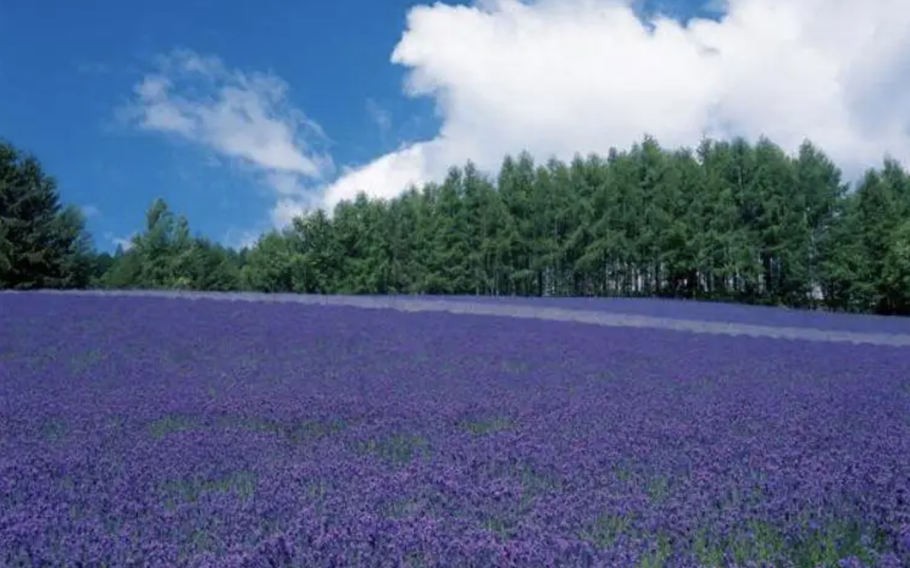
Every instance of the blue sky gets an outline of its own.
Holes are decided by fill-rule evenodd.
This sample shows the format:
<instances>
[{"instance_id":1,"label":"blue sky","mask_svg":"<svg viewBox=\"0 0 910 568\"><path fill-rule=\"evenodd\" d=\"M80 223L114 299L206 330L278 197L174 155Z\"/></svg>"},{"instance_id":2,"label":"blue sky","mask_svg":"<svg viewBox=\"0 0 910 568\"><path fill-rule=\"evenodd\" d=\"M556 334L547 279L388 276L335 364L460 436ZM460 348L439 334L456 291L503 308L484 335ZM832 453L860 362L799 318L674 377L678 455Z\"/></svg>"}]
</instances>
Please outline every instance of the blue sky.
<instances>
[{"instance_id":1,"label":"blue sky","mask_svg":"<svg viewBox=\"0 0 910 568\"><path fill-rule=\"evenodd\" d=\"M769 135L791 151L806 136L816 141L849 171L874 164L887 151L900 159L910 156L910 103L894 100L894 92L910 85L910 11L900 9L901 0L847 1L819 13L819 0L731 0L727 3L665 3L647 10L671 15L646 27L641 20L642 8L617 0L509 0L427 5L399 0L335 0L331 2L162 0L152 3L93 0L47 4L26 0L0 0L0 136L37 156L59 183L63 200L83 205L98 246L108 250L142 226L145 208L158 195L189 218L194 231L236 245L310 207L330 206L362 189L375 196L392 197L408 184L438 179L449 165L470 159L491 172L504 154L527 149L541 159L627 146L648 131L669 145L692 144L702 135ZM857 31L858 17L871 25Z\"/></svg>"},{"instance_id":2,"label":"blue sky","mask_svg":"<svg viewBox=\"0 0 910 568\"><path fill-rule=\"evenodd\" d=\"M89 225L102 247L105 233L121 237L140 227L145 208L156 195L163 195L174 209L188 214L194 228L219 239L232 229L240 231L257 226L256 211L268 212L268 196L259 195L249 180L218 167L206 167L202 149L122 128L113 110L127 102L136 83L154 67L153 59L178 48L218 56L233 67L271 72L289 82L291 103L315 118L331 138L329 149L337 163L361 163L392 148L397 141L431 135L436 122L429 101L412 101L401 96L402 69L389 65L389 55L400 37L410 1L335 0L331 2L259 2L252 10L249 2L164 0L148 3L95 0L84 2L55 2L52 10L38 1L0 1L0 51L14 56L0 61L0 136L38 155L48 171L57 177L65 200L97 208ZM397 119L386 129L376 124L376 111Z\"/></svg>"}]
</instances>

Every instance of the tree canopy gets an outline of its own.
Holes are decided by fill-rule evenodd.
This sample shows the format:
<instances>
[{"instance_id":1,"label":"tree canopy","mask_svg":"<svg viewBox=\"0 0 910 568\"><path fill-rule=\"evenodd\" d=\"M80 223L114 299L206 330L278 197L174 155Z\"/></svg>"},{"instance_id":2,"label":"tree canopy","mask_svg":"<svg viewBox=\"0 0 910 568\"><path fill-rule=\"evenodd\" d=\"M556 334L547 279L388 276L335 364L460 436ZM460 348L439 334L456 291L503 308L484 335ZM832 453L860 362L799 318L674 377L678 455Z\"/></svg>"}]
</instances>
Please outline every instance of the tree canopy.
<instances>
[{"instance_id":1,"label":"tree canopy","mask_svg":"<svg viewBox=\"0 0 910 568\"><path fill-rule=\"evenodd\" d=\"M0 288L26 289L67 287L74 288L88 286L91 274L91 238L85 230L85 219L80 209L73 205L65 206L61 203L56 180L45 173L35 157L23 153L8 143L2 142L0 146Z\"/></svg>"},{"instance_id":2,"label":"tree canopy","mask_svg":"<svg viewBox=\"0 0 910 568\"><path fill-rule=\"evenodd\" d=\"M650 136L626 150L538 163L527 153L505 157L494 176L483 175L472 163L452 167L441 182L408 188L395 199L370 199L363 193L328 212L317 210L295 219L289 227L263 234L253 246L236 251L191 233L188 219L174 214L163 200L157 200L147 209L145 230L112 256L93 252L78 208L61 206L54 180L43 173L38 162L7 145L0 147L0 287L21 288L55 287L166 288L334 294L445 294L546 296L631 296L699 299L888 314L910 314L910 175L890 157L851 187L823 151L807 141L791 156L768 139L705 140L695 149L666 149Z\"/></svg>"}]
</instances>

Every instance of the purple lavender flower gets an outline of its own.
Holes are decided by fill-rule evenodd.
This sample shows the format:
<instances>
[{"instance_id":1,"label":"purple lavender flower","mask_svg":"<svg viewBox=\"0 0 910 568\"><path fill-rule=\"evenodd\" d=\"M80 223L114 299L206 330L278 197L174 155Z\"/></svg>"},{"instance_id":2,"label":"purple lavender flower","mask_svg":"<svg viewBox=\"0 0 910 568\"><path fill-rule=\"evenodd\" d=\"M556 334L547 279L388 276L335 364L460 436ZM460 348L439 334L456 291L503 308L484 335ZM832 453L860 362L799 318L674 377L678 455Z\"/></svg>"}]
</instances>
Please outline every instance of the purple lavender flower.
<instances>
[{"instance_id":1,"label":"purple lavender flower","mask_svg":"<svg viewBox=\"0 0 910 568\"><path fill-rule=\"evenodd\" d=\"M19 566L326 566L680 566L910 566L910 392L907 348L698 334L661 329L599 327L569 322L271 303L27 294L0 297L6 318L0 330L0 565Z\"/></svg>"}]
</instances>

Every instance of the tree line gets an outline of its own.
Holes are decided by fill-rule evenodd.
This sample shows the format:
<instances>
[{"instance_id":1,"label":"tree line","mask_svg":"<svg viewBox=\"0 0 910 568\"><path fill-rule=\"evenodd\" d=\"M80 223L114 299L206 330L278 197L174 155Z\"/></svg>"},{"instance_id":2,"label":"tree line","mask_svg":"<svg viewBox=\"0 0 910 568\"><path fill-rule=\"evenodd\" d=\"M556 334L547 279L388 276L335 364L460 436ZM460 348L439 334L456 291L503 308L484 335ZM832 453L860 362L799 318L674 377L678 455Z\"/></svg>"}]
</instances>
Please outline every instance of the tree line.
<instances>
[{"instance_id":1,"label":"tree line","mask_svg":"<svg viewBox=\"0 0 910 568\"><path fill-rule=\"evenodd\" d=\"M229 290L323 294L442 294L545 296L630 296L684 298L886 314L910 314L910 176L897 161L887 157L851 187L825 153L807 140L792 156L768 139L705 140L696 148L668 150L648 136L627 150L538 163L527 153L505 157L496 176L483 175L472 162L451 168L443 181L410 188L394 199L373 199L362 193L337 205L330 215L318 209L295 218L289 227L264 233L253 246L235 250L191 232L188 220L158 198L147 211L145 229L112 255L95 251L79 208L61 205L55 180L43 172L38 161L5 142L0 148L0 288L113 288Z\"/></svg>"}]
</instances>

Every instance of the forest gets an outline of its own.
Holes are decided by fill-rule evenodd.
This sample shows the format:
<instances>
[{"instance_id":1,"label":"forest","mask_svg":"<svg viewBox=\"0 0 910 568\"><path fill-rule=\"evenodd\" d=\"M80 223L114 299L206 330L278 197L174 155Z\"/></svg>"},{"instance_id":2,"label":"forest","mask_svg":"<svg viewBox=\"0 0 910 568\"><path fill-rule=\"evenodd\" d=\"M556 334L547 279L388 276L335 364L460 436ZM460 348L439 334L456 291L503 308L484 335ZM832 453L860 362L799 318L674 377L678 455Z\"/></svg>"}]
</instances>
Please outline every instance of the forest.
<instances>
[{"instance_id":1,"label":"forest","mask_svg":"<svg viewBox=\"0 0 910 568\"><path fill-rule=\"evenodd\" d=\"M851 184L820 148L806 140L792 156L769 139L703 140L696 148L666 149L649 135L626 150L537 163L527 152L504 157L498 172L484 175L472 162L452 167L443 181L407 188L394 200L373 199L363 193L328 212L318 208L293 220L290 226L264 233L253 246L236 250L192 231L188 219L157 198L146 211L144 229L112 254L97 251L79 206L62 202L56 178L44 171L39 159L7 142L0 143L0 288L21 289L54 288L240 290L318 294L388 294L666 297L884 314L910 315L910 174L890 156Z\"/></svg>"}]
</instances>

